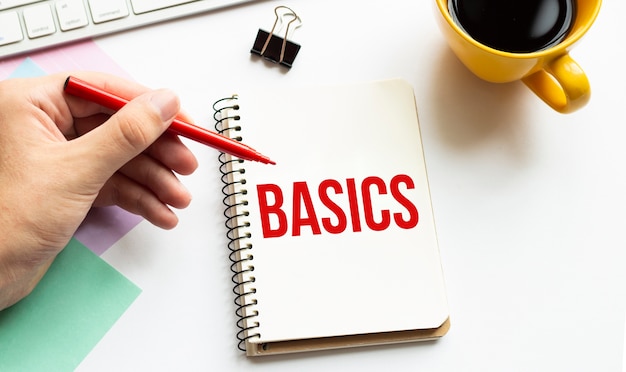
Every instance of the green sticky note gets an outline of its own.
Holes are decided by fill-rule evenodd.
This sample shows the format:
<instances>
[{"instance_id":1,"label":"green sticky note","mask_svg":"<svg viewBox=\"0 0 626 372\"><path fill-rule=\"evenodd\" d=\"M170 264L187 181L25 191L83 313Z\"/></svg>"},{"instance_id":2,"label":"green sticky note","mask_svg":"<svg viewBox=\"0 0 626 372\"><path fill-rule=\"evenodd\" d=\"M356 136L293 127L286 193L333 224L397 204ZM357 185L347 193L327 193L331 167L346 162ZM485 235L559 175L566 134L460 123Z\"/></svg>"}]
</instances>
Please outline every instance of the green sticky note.
<instances>
[{"instance_id":1,"label":"green sticky note","mask_svg":"<svg viewBox=\"0 0 626 372\"><path fill-rule=\"evenodd\" d=\"M137 297L141 290L112 267L75 239L72 239L68 245L57 257L39 284L29 296L15 305L0 312L0 371L73 371Z\"/></svg>"}]
</instances>

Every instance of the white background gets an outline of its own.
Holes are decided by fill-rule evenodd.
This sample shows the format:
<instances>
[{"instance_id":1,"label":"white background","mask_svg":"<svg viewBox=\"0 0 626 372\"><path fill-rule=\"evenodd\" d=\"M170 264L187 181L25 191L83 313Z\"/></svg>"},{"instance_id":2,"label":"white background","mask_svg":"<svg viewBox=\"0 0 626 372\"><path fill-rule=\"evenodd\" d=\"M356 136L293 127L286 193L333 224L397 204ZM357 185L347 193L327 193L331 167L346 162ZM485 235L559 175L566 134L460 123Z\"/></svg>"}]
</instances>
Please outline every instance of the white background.
<instances>
[{"instance_id":1,"label":"white background","mask_svg":"<svg viewBox=\"0 0 626 372\"><path fill-rule=\"evenodd\" d=\"M138 81L152 87L169 87L179 92L185 109L201 124L209 123L213 100L247 86L286 86L306 82L354 82L399 77L408 80L415 88L451 312L451 332L437 342L246 359L236 348L234 309L222 218L221 195L215 151L190 142L202 164L196 173L183 179L194 195L192 206L181 212L179 228L164 232L144 222L102 256L144 290L137 300L81 364L80 371L186 370L325 371L344 370L497 371L621 371L626 303L626 213L626 153L624 48L626 1L606 0L596 24L571 53L589 75L593 91L591 102L579 112L565 116L552 111L520 83L499 85L483 82L469 73L448 49L434 21L434 0L355 1L295 0L284 2L266 1L99 39L97 43ZM259 28L270 29L276 5L288 5L298 12L304 23L291 38L303 47L290 72L251 57L249 51Z\"/></svg>"}]
</instances>

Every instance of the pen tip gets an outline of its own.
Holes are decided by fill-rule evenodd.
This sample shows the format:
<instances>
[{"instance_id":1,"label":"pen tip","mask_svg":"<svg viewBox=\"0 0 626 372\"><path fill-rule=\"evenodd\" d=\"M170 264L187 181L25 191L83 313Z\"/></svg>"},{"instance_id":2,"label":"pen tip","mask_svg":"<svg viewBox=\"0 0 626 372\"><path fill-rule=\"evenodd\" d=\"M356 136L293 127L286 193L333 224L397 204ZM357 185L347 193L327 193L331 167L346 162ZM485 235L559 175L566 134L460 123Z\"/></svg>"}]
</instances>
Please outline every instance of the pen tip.
<instances>
[{"instance_id":1,"label":"pen tip","mask_svg":"<svg viewBox=\"0 0 626 372\"><path fill-rule=\"evenodd\" d=\"M267 156L259 153L257 151L258 158L255 160L262 162L263 164L267 164L276 165L276 162L272 160Z\"/></svg>"}]
</instances>

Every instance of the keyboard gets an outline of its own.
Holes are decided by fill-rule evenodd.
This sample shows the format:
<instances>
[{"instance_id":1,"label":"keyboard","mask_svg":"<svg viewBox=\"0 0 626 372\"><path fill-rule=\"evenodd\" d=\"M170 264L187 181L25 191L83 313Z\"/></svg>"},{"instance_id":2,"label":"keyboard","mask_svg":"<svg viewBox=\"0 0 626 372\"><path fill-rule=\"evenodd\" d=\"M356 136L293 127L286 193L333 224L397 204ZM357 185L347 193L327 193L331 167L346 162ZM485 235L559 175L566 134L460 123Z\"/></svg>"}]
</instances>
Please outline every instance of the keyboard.
<instances>
[{"instance_id":1,"label":"keyboard","mask_svg":"<svg viewBox=\"0 0 626 372\"><path fill-rule=\"evenodd\" d=\"M109 34L160 22L176 19L238 4L251 2L259 0L43 0L0 0L0 60L7 57L80 40Z\"/></svg>"}]
</instances>

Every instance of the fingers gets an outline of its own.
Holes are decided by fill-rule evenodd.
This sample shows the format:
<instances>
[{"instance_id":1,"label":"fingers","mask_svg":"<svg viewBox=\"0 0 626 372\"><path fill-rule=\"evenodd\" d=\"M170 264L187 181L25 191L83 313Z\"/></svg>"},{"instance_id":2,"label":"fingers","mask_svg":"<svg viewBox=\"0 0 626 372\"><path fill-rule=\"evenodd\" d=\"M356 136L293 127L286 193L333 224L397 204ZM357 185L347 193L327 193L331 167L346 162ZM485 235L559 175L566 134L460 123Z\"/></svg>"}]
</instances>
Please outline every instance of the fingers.
<instances>
[{"instance_id":1,"label":"fingers","mask_svg":"<svg viewBox=\"0 0 626 372\"><path fill-rule=\"evenodd\" d=\"M190 174L197 168L198 164L195 157L176 135L166 133L157 141L148 148L147 153L177 173L184 175ZM139 94L149 91L146 87L113 76L89 72L81 72L74 75L104 89L115 93L123 97L135 97ZM74 134L71 138L82 135L96 128L103 122L102 117L106 114L93 114L94 110L102 110L100 106L93 107L90 103L75 97L68 96L67 99L72 105L72 109L76 115L85 115L87 116L74 118ZM194 122L186 114L179 111L177 117L190 122Z\"/></svg>"},{"instance_id":2,"label":"fingers","mask_svg":"<svg viewBox=\"0 0 626 372\"><path fill-rule=\"evenodd\" d=\"M117 173L107 181L94 201L94 206L101 206L116 205L130 212L141 216L156 226L166 229L172 229L178 224L178 218L156 195L146 188L120 173Z\"/></svg>"},{"instance_id":3,"label":"fingers","mask_svg":"<svg viewBox=\"0 0 626 372\"><path fill-rule=\"evenodd\" d=\"M166 132L145 151L144 153L152 157L165 166L175 172L182 175L189 175L199 166L196 158L193 154L184 144L177 135ZM75 121L76 133L73 137L67 139L73 139L86 133L92 130L100 125L109 118L109 115L103 114L86 117Z\"/></svg>"},{"instance_id":4,"label":"fingers","mask_svg":"<svg viewBox=\"0 0 626 372\"><path fill-rule=\"evenodd\" d=\"M157 140L167 128L180 109L180 104L177 96L169 90L158 90L147 92L132 100L118 112L110 117L106 122L80 137L75 139L73 148L77 159L82 159L84 176L91 177L102 184L119 169L132 159L145 150Z\"/></svg>"},{"instance_id":5,"label":"fingers","mask_svg":"<svg viewBox=\"0 0 626 372\"><path fill-rule=\"evenodd\" d=\"M131 212L142 216L152 223L163 228L172 228L178 223L174 214L167 205L180 209L187 207L191 201L191 194L170 170L148 155L139 155L108 180L102 188L95 201L94 205L99 206L117 205Z\"/></svg>"},{"instance_id":6,"label":"fingers","mask_svg":"<svg viewBox=\"0 0 626 372\"><path fill-rule=\"evenodd\" d=\"M140 155L134 159L123 167L118 171L131 180L141 185L155 195L161 202L176 208L182 209L188 206L191 200L191 196L189 192L170 170L149 156ZM119 193L123 193L122 189Z\"/></svg>"},{"instance_id":7,"label":"fingers","mask_svg":"<svg viewBox=\"0 0 626 372\"><path fill-rule=\"evenodd\" d=\"M182 175L188 175L194 172L198 165L197 160L190 150L185 146L177 135L169 133L164 133L159 140L152 144L148 149L146 153L162 163L162 164L171 169L175 172Z\"/></svg>"}]
</instances>

